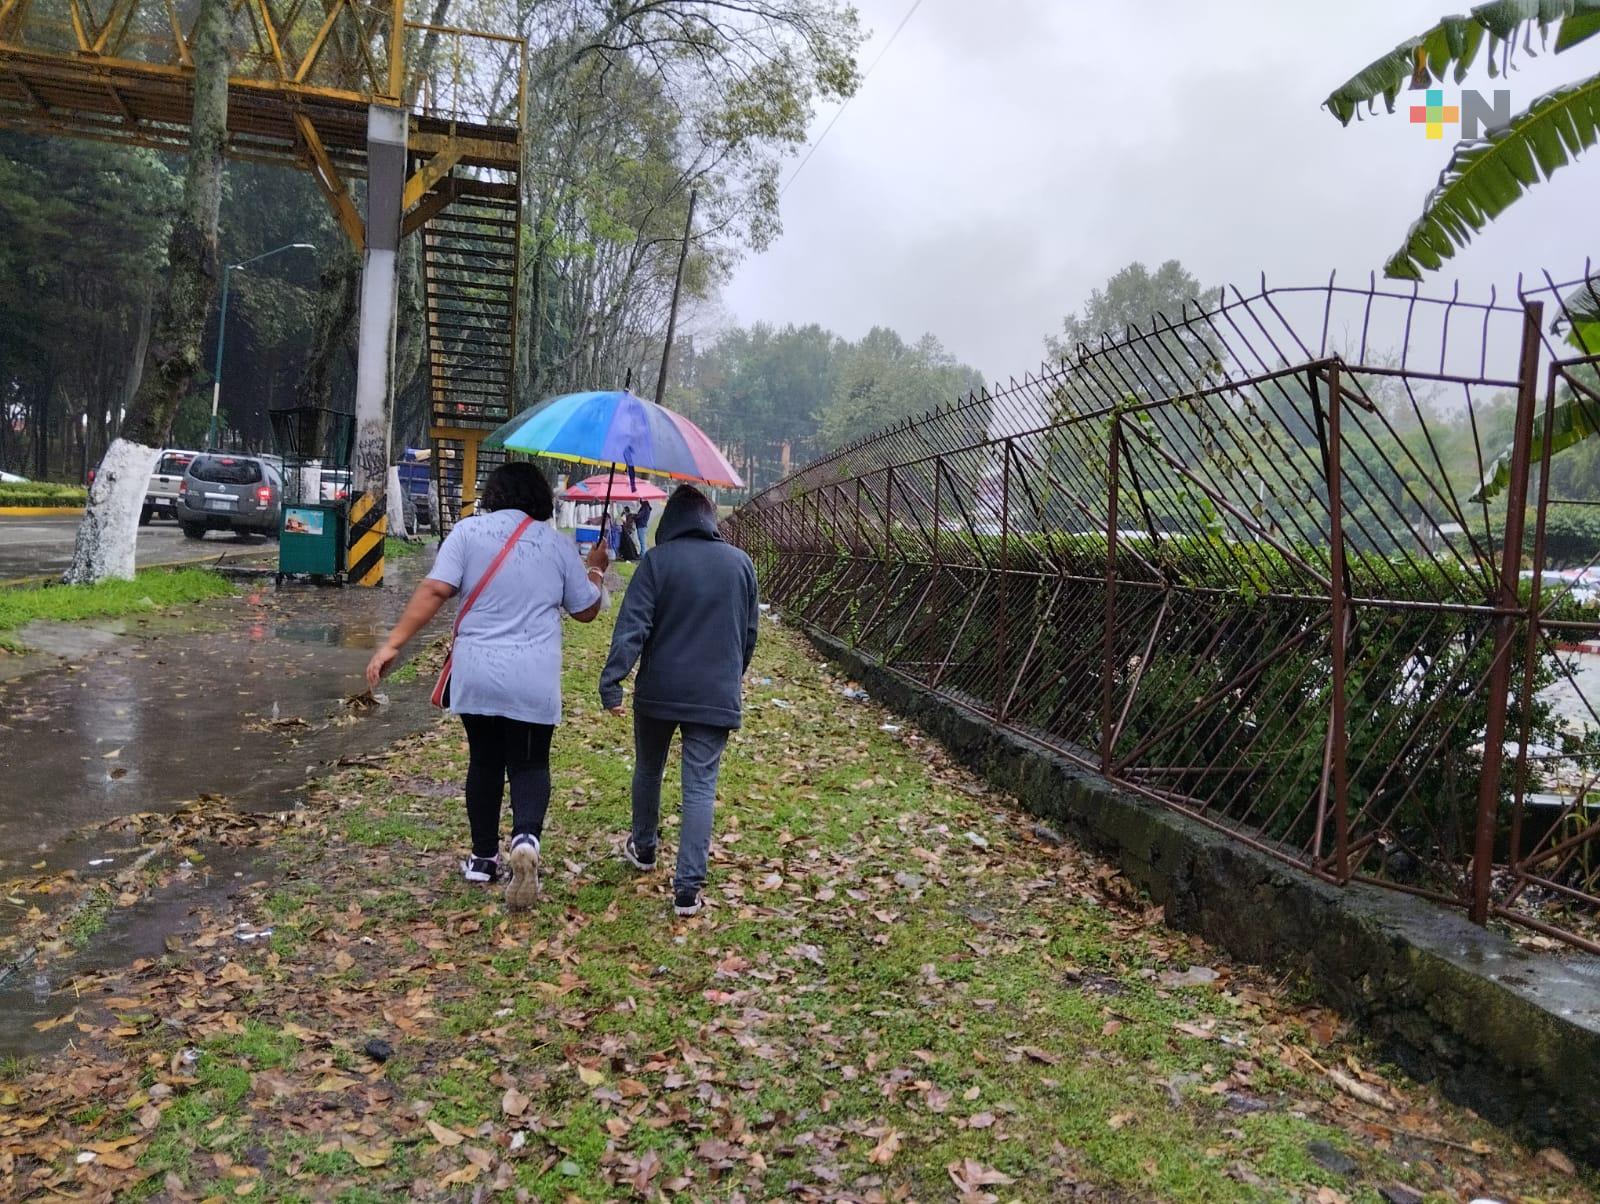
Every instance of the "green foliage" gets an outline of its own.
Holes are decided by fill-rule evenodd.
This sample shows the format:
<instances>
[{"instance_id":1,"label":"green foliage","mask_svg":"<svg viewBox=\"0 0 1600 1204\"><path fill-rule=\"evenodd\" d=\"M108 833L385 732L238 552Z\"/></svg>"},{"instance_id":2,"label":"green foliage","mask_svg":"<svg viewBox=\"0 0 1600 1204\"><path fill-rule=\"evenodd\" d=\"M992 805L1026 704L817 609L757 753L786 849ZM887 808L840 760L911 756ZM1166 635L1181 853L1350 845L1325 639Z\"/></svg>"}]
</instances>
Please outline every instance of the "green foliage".
<instances>
[{"instance_id":1,"label":"green foliage","mask_svg":"<svg viewBox=\"0 0 1600 1204\"><path fill-rule=\"evenodd\" d=\"M1588 566L1600 560L1600 507L1568 504L1554 504L1548 508L1545 521L1545 563L1548 568ZM1529 553L1533 545L1537 512L1531 508L1526 513L1524 550Z\"/></svg>"},{"instance_id":2,"label":"green foliage","mask_svg":"<svg viewBox=\"0 0 1600 1204\"><path fill-rule=\"evenodd\" d=\"M55 484L44 482L29 482L24 484L0 483L0 507L54 507L69 508L84 506L88 490L79 486Z\"/></svg>"},{"instance_id":3,"label":"green foliage","mask_svg":"<svg viewBox=\"0 0 1600 1204\"><path fill-rule=\"evenodd\" d=\"M50 438L63 443L80 429L81 415L88 415L91 432L103 436L137 378L141 341L164 260L164 245L179 184L163 160L151 152L0 132L0 325L0 396L6 400L7 421L0 423L0 465L40 478L52 475L63 457L51 454ZM14 432L13 420L22 419L22 432Z\"/></svg>"},{"instance_id":4,"label":"green foliage","mask_svg":"<svg viewBox=\"0 0 1600 1204\"><path fill-rule=\"evenodd\" d=\"M1581 395L1571 395L1555 404L1548 424L1551 455L1563 452L1585 440L1600 430L1600 402ZM1514 461L1514 446L1508 445L1491 463L1471 500L1476 501L1494 498L1503 491L1509 482ZM1532 437L1530 441L1530 455L1535 462L1541 461L1546 438L1546 414L1541 410L1535 417Z\"/></svg>"},{"instance_id":5,"label":"green foliage","mask_svg":"<svg viewBox=\"0 0 1600 1204\"><path fill-rule=\"evenodd\" d=\"M68 621L119 616L154 611L232 593L232 585L218 574L202 569L145 570L131 580L112 579L93 585L56 585L0 588L0 637L35 620Z\"/></svg>"},{"instance_id":6,"label":"green foliage","mask_svg":"<svg viewBox=\"0 0 1600 1204\"><path fill-rule=\"evenodd\" d=\"M1509 53L1526 27L1537 26L1542 37L1546 37L1551 26L1560 22L1555 49L1559 54L1600 32L1600 4L1595 0L1491 0L1472 9L1469 15L1448 16L1423 34L1406 40L1333 91L1324 104L1346 126L1363 105L1374 106L1381 96L1391 114L1402 87L1423 88L1452 72L1456 83L1464 82L1487 40L1490 77L1498 74L1497 54Z\"/></svg>"},{"instance_id":7,"label":"green foliage","mask_svg":"<svg viewBox=\"0 0 1600 1204\"><path fill-rule=\"evenodd\" d=\"M1563 300L1564 313L1557 326L1565 327L1568 343L1583 355L1600 355L1600 278L1592 278Z\"/></svg>"},{"instance_id":8,"label":"green foliage","mask_svg":"<svg viewBox=\"0 0 1600 1204\"><path fill-rule=\"evenodd\" d=\"M854 56L862 38L855 11L837 0L785 0L740 7L711 0L579 0L569 5L510 5L501 0L481 0L485 25L526 36L532 46L527 177L535 181L526 212L524 275L528 283L523 387L533 398L579 388L620 387L631 373L646 392L652 389L692 190L698 195L683 288L688 302L708 299L746 248L763 249L779 231L778 174L785 155L803 144L814 103L848 98L859 82Z\"/></svg>"},{"instance_id":9,"label":"green foliage","mask_svg":"<svg viewBox=\"0 0 1600 1204\"><path fill-rule=\"evenodd\" d=\"M877 326L845 353L832 397L816 414L819 445L826 450L839 446L961 398L983 387L979 374L955 360L931 333L909 345L891 330Z\"/></svg>"},{"instance_id":10,"label":"green foliage","mask_svg":"<svg viewBox=\"0 0 1600 1204\"><path fill-rule=\"evenodd\" d=\"M1401 249L1386 263L1389 277L1416 280L1440 265L1532 187L1594 145L1600 134L1600 78L1599 74L1548 93L1504 127L1489 131L1485 139L1460 143ZM1455 82L1464 82L1486 41L1490 76L1498 74L1497 54L1508 68L1517 40L1537 26L1542 39L1559 22L1555 50L1560 54L1600 33L1600 0L1492 0L1473 9L1468 16L1449 16L1421 35L1404 42L1338 87L1324 104L1346 126L1363 104L1372 107L1381 96L1391 114L1402 86L1424 89L1453 69Z\"/></svg>"},{"instance_id":11,"label":"green foliage","mask_svg":"<svg viewBox=\"0 0 1600 1204\"><path fill-rule=\"evenodd\" d=\"M1194 305L1215 304L1221 289L1208 290L1176 260L1167 260L1153 272L1136 260L1109 278L1102 287L1092 291L1080 312L1064 317L1060 334L1045 337L1046 350L1053 359L1064 362L1077 359L1080 348L1096 349L1103 340L1122 340L1132 330L1152 332L1149 353L1128 358L1128 378L1117 383L1136 399L1166 398L1208 383L1217 372L1220 349L1215 339L1189 329L1167 329L1163 318L1176 321ZM1068 404L1064 397L1058 403L1063 412Z\"/></svg>"},{"instance_id":12,"label":"green foliage","mask_svg":"<svg viewBox=\"0 0 1600 1204\"><path fill-rule=\"evenodd\" d=\"M1600 74L1544 95L1506 126L1488 132L1484 140L1460 143L1401 249L1386 263L1387 276L1420 281L1424 272L1434 270L1524 194L1526 189L1550 177L1600 140L1600 78Z\"/></svg>"},{"instance_id":13,"label":"green foliage","mask_svg":"<svg viewBox=\"0 0 1600 1204\"><path fill-rule=\"evenodd\" d=\"M674 406L699 423L718 443L733 450L735 462L754 489L773 482L780 476L782 449L786 443L793 467L887 425L959 400L983 385L979 372L956 361L931 334L909 344L891 329L875 328L854 344L816 325L775 327L759 322L748 328L732 327L703 349L689 343L679 352L672 396ZM987 422L987 407L972 419L977 439Z\"/></svg>"},{"instance_id":14,"label":"green foliage","mask_svg":"<svg viewBox=\"0 0 1600 1204\"><path fill-rule=\"evenodd\" d=\"M849 557L818 566L784 605L881 658L948 660L940 686L992 712L1031 652L1007 711L1010 722L1070 743L1099 759L1108 663L1113 717L1133 694L1113 752L1128 775L1241 820L1289 848L1311 848L1334 686L1327 600L1287 587L1297 573L1286 554L1264 543L1190 537L1118 541L1116 607L1151 606L1152 591L1134 583L1164 583L1167 616L1151 643L1144 624L1119 622L1116 647L1108 661L1105 637L1107 542L1103 534L1021 533L1008 537L943 534L945 564L1005 563L1005 578L987 578L975 606L967 593L921 605L934 569L907 567L885 599L877 576L866 589ZM1480 688L1492 660L1491 625L1483 616L1430 608L1357 606L1347 646L1346 690L1350 809L1434 856L1429 868L1444 886L1470 846L1481 752L1472 748L1487 719L1487 693ZM1472 568L1454 563L1393 559L1355 550L1350 563L1357 596L1381 580L1385 597L1397 601L1482 600L1483 581ZM1571 739L1547 702L1535 701L1529 720L1533 741L1560 747ZM1557 678L1553 659L1535 668L1534 695ZM1521 691L1510 705L1511 730L1521 729ZM1292 548L1299 558L1317 564L1326 550ZM1571 601L1557 601L1557 618L1579 613Z\"/></svg>"}]
</instances>

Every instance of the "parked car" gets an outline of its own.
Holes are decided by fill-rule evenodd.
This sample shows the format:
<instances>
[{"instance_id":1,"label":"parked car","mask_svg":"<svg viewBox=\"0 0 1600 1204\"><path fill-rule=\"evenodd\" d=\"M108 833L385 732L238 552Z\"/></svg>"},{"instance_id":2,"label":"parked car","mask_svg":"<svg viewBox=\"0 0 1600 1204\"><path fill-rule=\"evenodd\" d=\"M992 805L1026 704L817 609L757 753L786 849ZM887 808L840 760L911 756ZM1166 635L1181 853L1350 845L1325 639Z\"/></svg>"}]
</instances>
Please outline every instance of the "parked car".
<instances>
[{"instance_id":1,"label":"parked car","mask_svg":"<svg viewBox=\"0 0 1600 1204\"><path fill-rule=\"evenodd\" d=\"M175 449L166 449L161 454L147 486L146 499L140 513L139 525L146 525L157 515L169 518L175 517L175 507L181 483L188 465L201 453Z\"/></svg>"},{"instance_id":2,"label":"parked car","mask_svg":"<svg viewBox=\"0 0 1600 1204\"><path fill-rule=\"evenodd\" d=\"M327 504L345 500L349 497L352 483L352 474L350 470L330 469L322 469L320 477L320 499L322 503Z\"/></svg>"},{"instance_id":3,"label":"parked car","mask_svg":"<svg viewBox=\"0 0 1600 1204\"><path fill-rule=\"evenodd\" d=\"M22 484L29 483L29 479L23 476L3 471L0 471L0 483L11 484Z\"/></svg>"},{"instance_id":4,"label":"parked car","mask_svg":"<svg viewBox=\"0 0 1600 1204\"><path fill-rule=\"evenodd\" d=\"M277 536L280 524L283 486L280 471L262 458L216 454L200 454L188 465L179 490L174 512L186 538L201 540L208 530L230 530L238 533Z\"/></svg>"}]
</instances>

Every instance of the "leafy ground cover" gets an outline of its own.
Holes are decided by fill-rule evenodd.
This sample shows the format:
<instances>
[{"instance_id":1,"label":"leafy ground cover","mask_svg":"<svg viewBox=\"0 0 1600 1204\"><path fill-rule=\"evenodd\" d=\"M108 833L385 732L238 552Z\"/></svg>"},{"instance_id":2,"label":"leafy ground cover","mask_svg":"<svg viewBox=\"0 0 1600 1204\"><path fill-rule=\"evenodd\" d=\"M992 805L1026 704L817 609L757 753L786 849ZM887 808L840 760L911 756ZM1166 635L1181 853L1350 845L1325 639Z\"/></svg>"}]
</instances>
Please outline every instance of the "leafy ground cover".
<instances>
[{"instance_id":1,"label":"leafy ground cover","mask_svg":"<svg viewBox=\"0 0 1600 1204\"><path fill-rule=\"evenodd\" d=\"M86 503L87 490L80 486L64 485L41 482L16 483L0 482L0 507L81 507Z\"/></svg>"},{"instance_id":2,"label":"leafy ground cover","mask_svg":"<svg viewBox=\"0 0 1600 1204\"><path fill-rule=\"evenodd\" d=\"M75 1038L66 1051L0 1073L0 1194L7 1198L705 1200L1307 1200L1595 1200L1594 1181L1555 1151L1534 1152L1387 1069L1337 1015L1307 1003L1295 984L1239 964L1178 933L1111 867L1034 825L1012 801L989 792L893 715L856 699L782 627L769 626L752 677L749 719L727 757L709 908L689 922L672 919L667 875L637 876L617 858L629 773L629 726L600 712L592 690L608 632L604 622L569 629L567 723L558 733L544 900L533 913L508 917L494 892L460 882L462 739L449 721L320 787L305 811L252 826L276 870L155 960L70 984L78 1006L56 1024Z\"/></svg>"},{"instance_id":3,"label":"leafy ground cover","mask_svg":"<svg viewBox=\"0 0 1600 1204\"><path fill-rule=\"evenodd\" d=\"M164 609L232 593L233 588L226 578L208 570L194 568L174 570L151 569L139 572L133 580L110 580L93 585L49 585L0 588L0 648L16 648L18 644L6 634L36 620L68 621L121 616Z\"/></svg>"},{"instance_id":4,"label":"leafy ground cover","mask_svg":"<svg viewBox=\"0 0 1600 1204\"><path fill-rule=\"evenodd\" d=\"M410 540L390 536L385 539L384 554L386 558L409 558L420 554L429 541L425 538Z\"/></svg>"}]
</instances>

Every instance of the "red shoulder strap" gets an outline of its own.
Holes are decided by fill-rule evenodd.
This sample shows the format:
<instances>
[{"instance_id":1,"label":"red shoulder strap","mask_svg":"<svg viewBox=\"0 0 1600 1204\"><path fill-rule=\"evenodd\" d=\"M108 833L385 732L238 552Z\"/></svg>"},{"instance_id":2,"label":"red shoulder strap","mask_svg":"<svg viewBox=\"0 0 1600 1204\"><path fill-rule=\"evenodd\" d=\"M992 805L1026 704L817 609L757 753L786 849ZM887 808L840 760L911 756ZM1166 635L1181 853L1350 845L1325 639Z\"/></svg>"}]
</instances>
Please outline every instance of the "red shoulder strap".
<instances>
[{"instance_id":1,"label":"red shoulder strap","mask_svg":"<svg viewBox=\"0 0 1600 1204\"><path fill-rule=\"evenodd\" d=\"M462 604L458 609L453 627L453 634L458 633L462 620L485 588L501 568L521 536L535 520L528 515L516 528Z\"/></svg>"}]
</instances>

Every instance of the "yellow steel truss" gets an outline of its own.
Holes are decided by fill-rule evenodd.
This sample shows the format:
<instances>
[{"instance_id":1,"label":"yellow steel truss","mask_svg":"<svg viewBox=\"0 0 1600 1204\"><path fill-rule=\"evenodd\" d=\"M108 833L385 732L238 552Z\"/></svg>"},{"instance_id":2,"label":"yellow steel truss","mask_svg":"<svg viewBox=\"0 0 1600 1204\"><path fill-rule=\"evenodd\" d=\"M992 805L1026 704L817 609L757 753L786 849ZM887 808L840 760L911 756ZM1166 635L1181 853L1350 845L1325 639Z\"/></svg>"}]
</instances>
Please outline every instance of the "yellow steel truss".
<instances>
[{"instance_id":1,"label":"yellow steel truss","mask_svg":"<svg viewBox=\"0 0 1600 1204\"><path fill-rule=\"evenodd\" d=\"M503 56L518 83L513 113L521 117L526 51L520 40L483 32L433 27L405 20L403 0L233 0L233 61L230 71L229 153L238 158L295 163L312 174L347 236L360 248L365 233L345 181L365 172L366 110L375 103L411 110L410 148L416 168L405 192L406 208L417 215L437 212L454 197L475 195L482 183L499 191L521 166L520 121L416 106L407 96L408 56L426 38L448 38L471 54ZM193 67L190 41L199 0L0 0L0 124L39 132L131 143L170 150L187 145Z\"/></svg>"}]
</instances>

